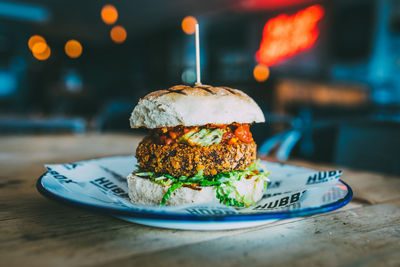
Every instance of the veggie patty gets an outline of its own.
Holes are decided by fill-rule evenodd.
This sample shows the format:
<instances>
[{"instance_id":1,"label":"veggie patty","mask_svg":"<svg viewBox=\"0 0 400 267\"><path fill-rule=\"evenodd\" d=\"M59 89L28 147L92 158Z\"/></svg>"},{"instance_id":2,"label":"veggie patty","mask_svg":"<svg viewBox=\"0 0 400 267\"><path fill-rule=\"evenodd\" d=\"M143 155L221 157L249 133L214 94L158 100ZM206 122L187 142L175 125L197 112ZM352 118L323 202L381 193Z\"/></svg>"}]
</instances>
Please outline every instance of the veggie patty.
<instances>
[{"instance_id":1,"label":"veggie patty","mask_svg":"<svg viewBox=\"0 0 400 267\"><path fill-rule=\"evenodd\" d=\"M230 144L222 142L217 144L213 144L208 146L193 146L184 143L160 144L156 142L150 137L146 137L139 145L136 151L136 155L140 168L144 171L149 171L157 173L166 173L178 178L183 175L190 176L197 174L201 169L205 175L217 175L218 173L244 169L250 166L256 160L256 145L254 141L246 143L240 141Z\"/></svg>"}]
</instances>

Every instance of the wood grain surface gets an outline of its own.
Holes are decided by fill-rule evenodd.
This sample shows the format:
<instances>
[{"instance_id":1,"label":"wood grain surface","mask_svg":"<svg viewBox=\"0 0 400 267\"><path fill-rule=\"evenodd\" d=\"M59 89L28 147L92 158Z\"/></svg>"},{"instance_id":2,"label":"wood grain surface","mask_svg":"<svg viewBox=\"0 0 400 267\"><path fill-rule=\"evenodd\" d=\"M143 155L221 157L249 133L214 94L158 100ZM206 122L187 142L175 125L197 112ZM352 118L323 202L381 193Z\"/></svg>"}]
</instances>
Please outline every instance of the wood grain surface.
<instances>
[{"instance_id":1,"label":"wood grain surface","mask_svg":"<svg viewBox=\"0 0 400 267\"><path fill-rule=\"evenodd\" d=\"M240 230L218 231L184 231L153 228L125 222L115 218L70 207L46 199L36 191L35 184L38 177L45 172L43 163L61 163L107 156L132 154L142 137L137 135L101 135L92 134L88 135L0 137L0 266L269 266L327 266L400 266L400 178L382 174L344 169L343 180L350 184L354 191L354 199L349 205L337 211L308 217L279 221L269 225ZM292 161L291 164L320 169L334 168L304 162Z\"/></svg>"}]
</instances>

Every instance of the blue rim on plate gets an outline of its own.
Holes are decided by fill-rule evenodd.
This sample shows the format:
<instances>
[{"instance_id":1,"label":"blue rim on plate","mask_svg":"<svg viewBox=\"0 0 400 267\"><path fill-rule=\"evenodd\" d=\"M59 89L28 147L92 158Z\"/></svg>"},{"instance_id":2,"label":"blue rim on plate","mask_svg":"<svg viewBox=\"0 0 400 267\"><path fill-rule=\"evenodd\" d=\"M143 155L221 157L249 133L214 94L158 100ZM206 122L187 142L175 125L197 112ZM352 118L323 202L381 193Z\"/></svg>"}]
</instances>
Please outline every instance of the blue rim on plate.
<instances>
[{"instance_id":1,"label":"blue rim on plate","mask_svg":"<svg viewBox=\"0 0 400 267\"><path fill-rule=\"evenodd\" d=\"M276 212L269 212L253 214L243 214L218 216L196 215L167 212L167 213L148 211L136 211L128 208L110 207L82 202L60 195L58 195L46 189L42 184L42 180L48 173L46 172L37 180L36 185L38 191L44 196L50 199L75 207L83 208L95 212L104 213L115 216L125 216L135 218L158 219L176 221L199 221L229 222L252 221L257 221L275 219L284 219L296 217L310 216L315 214L329 212L341 208L350 202L353 196L353 192L350 186L342 180L338 180L345 185L348 191L344 197L334 202L313 208L304 208L306 209L292 211L288 210Z\"/></svg>"}]
</instances>

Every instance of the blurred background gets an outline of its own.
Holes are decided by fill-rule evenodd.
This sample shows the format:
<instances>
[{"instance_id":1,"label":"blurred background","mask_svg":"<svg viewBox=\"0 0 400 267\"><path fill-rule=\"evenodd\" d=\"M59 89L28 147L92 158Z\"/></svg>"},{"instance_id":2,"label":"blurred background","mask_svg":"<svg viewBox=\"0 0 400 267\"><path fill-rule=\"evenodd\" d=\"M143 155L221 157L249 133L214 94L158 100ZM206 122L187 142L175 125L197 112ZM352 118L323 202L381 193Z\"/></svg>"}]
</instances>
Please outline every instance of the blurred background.
<instances>
[{"instance_id":1,"label":"blurred background","mask_svg":"<svg viewBox=\"0 0 400 267\"><path fill-rule=\"evenodd\" d=\"M200 23L201 70L203 84L223 85L243 90L255 99L265 112L267 124L252 125L252 132L259 146L260 154L273 156L280 160L297 159L400 175L400 0L337 0L333 1L287 0L172 0L128 1L36 0L0 1L0 135L73 134L116 132L134 133L129 127L128 117L139 98L152 91L180 84L194 84L196 78L194 24Z\"/></svg>"}]
</instances>

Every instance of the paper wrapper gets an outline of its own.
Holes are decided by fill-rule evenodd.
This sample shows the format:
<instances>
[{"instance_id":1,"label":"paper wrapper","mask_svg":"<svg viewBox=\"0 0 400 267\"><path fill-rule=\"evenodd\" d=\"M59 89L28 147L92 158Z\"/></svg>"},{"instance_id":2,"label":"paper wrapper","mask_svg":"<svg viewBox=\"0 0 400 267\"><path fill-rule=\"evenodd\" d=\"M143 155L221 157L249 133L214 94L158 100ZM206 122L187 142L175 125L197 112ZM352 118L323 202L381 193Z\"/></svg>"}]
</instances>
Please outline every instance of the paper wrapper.
<instances>
[{"instance_id":1,"label":"paper wrapper","mask_svg":"<svg viewBox=\"0 0 400 267\"><path fill-rule=\"evenodd\" d=\"M193 204L171 207L144 206L131 203L128 194L128 189L126 178L133 170L137 163L136 158L132 156L119 156L62 164L49 164L45 166L53 178L68 192L79 196L80 201L91 203L95 202L122 208L128 208L140 212L149 212L182 213L200 215L216 215L249 214L271 212L285 210L293 210L310 207L319 206L330 203L344 194L344 190L336 190L334 185L339 183L342 172L338 170L326 171L319 171L295 166L264 161L260 161L270 173L267 189L263 198L257 204L250 207L237 209L220 204L209 204L205 203L198 205Z\"/></svg>"}]
</instances>

